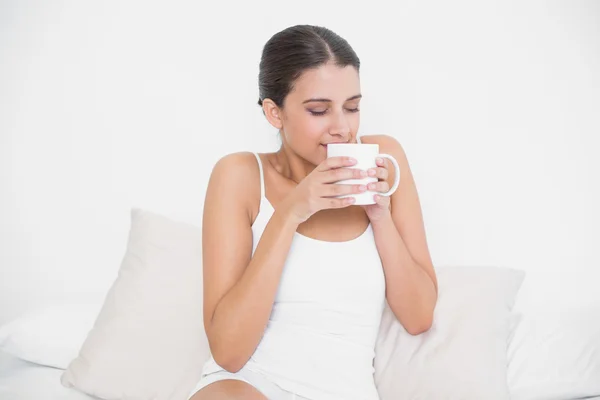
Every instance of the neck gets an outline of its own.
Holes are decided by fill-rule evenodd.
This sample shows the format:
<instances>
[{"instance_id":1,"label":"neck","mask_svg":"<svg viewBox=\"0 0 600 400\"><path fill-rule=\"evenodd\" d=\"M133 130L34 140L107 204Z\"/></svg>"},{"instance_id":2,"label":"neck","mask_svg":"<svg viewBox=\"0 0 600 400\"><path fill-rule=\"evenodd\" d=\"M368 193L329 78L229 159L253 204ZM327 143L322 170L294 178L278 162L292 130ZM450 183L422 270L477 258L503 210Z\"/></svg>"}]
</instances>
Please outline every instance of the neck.
<instances>
[{"instance_id":1,"label":"neck","mask_svg":"<svg viewBox=\"0 0 600 400\"><path fill-rule=\"evenodd\" d=\"M275 168L280 174L296 183L298 183L303 180L306 176L312 172L316 166L313 164L301 158L288 148L286 146L282 146L279 151L275 154L277 162Z\"/></svg>"}]
</instances>

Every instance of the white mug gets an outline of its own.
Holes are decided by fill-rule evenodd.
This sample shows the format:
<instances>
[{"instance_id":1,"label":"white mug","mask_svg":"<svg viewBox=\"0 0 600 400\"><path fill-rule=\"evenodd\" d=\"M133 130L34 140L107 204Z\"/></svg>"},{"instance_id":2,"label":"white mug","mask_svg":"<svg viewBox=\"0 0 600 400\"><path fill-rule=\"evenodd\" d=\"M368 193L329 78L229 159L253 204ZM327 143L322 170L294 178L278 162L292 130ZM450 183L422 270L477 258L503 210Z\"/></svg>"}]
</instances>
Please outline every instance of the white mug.
<instances>
[{"instance_id":1,"label":"white mug","mask_svg":"<svg viewBox=\"0 0 600 400\"><path fill-rule=\"evenodd\" d=\"M377 194L384 196L390 196L397 190L400 180L400 168L395 158L387 154L379 154L379 144L349 143L333 143L327 145L327 158L333 157L344 156L351 157L357 160L357 163L347 168L366 170L378 167L376 163L376 158L385 158L391 161L395 170L395 177L394 182L389 191L382 193L367 190L366 192L348 195L337 196L340 197L355 197L355 205L366 205L375 204L374 195ZM366 177L361 179L349 179L335 182L339 184L358 184L367 185L370 183L379 181L377 177Z\"/></svg>"}]
</instances>

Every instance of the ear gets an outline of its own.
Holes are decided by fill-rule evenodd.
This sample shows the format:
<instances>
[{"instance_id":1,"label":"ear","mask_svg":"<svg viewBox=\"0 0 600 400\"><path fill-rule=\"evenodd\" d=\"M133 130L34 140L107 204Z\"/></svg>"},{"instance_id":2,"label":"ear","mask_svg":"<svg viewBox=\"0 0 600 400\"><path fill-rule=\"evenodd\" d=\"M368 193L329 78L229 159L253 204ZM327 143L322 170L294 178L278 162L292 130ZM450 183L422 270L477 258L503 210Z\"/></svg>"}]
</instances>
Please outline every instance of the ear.
<instances>
[{"instance_id":1,"label":"ear","mask_svg":"<svg viewBox=\"0 0 600 400\"><path fill-rule=\"evenodd\" d=\"M278 129L282 129L283 126L282 113L280 109L272 100L267 98L263 100L262 106L264 114L271 125Z\"/></svg>"}]
</instances>

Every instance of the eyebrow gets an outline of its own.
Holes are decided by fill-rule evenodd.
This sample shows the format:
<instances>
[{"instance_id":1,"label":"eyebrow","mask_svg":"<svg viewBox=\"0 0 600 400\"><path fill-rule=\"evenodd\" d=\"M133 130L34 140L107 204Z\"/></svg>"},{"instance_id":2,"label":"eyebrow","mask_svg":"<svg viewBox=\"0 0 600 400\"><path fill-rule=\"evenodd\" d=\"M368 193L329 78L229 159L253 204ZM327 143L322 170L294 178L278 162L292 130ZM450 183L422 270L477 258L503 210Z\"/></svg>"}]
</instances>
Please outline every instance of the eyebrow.
<instances>
[{"instance_id":1,"label":"eyebrow","mask_svg":"<svg viewBox=\"0 0 600 400\"><path fill-rule=\"evenodd\" d=\"M303 104L311 102L332 102L332 100L331 99L323 98L313 98L303 101ZM355 95L346 99L346 101L349 101L362 98L362 95L360 94L356 94L358 95Z\"/></svg>"}]
</instances>

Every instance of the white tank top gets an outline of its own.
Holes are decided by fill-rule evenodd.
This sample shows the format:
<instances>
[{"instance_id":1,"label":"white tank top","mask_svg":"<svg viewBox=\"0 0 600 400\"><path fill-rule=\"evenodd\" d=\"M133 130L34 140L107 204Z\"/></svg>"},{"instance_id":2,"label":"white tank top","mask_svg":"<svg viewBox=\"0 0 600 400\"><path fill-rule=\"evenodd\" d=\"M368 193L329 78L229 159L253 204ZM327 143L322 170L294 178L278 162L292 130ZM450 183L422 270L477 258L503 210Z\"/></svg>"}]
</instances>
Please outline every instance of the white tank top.
<instances>
[{"instance_id":1,"label":"white tank top","mask_svg":"<svg viewBox=\"0 0 600 400\"><path fill-rule=\"evenodd\" d=\"M342 242L331 242L313 239L296 232L286 260L270 318L261 341L244 368L267 375L270 380L284 389L310 399L323 400L379 400L374 381L373 372L374 349L385 301L385 282L382 264L375 243L370 223L366 230L357 238ZM261 196L259 212L252 226L253 238L253 253L266 226L275 210L266 197L262 164L259 156L255 154L259 166L261 182ZM215 372L223 369L212 358L204 365L203 374Z\"/></svg>"}]
</instances>

